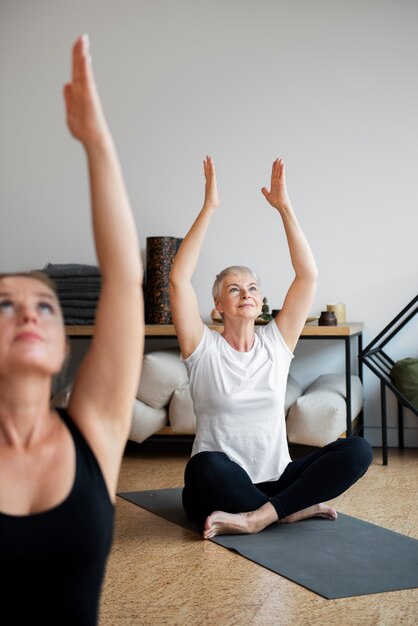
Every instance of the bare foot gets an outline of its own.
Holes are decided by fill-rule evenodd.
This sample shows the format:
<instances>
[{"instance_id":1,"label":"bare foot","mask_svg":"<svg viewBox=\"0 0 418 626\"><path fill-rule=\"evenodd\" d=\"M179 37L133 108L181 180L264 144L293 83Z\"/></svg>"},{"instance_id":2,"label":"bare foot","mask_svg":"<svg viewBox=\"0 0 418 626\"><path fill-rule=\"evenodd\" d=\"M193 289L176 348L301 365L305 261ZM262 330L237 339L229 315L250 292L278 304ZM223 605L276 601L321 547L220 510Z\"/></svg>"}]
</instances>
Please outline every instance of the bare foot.
<instances>
[{"instance_id":1,"label":"bare foot","mask_svg":"<svg viewBox=\"0 0 418 626\"><path fill-rule=\"evenodd\" d=\"M215 511L205 520L203 536L206 539L210 539L217 535L228 534L251 534L249 519L250 513L244 513L232 514L220 511Z\"/></svg>"},{"instance_id":2,"label":"bare foot","mask_svg":"<svg viewBox=\"0 0 418 626\"><path fill-rule=\"evenodd\" d=\"M319 517L333 520L337 519L338 515L335 509L326 505L322 503L320 503L307 508L294 513L282 519L278 520L278 523L290 523L295 522L314 517Z\"/></svg>"},{"instance_id":3,"label":"bare foot","mask_svg":"<svg viewBox=\"0 0 418 626\"><path fill-rule=\"evenodd\" d=\"M204 525L203 538L210 539L218 535L239 534L252 534L260 532L267 526L275 521L279 523L291 523L314 517L319 517L333 520L337 519L338 515L336 511L331 507L322 503L317 504L292 514L279 520L277 518L277 514L271 503L267 503L259 509L255 511L233 514L221 511L216 511L207 517Z\"/></svg>"},{"instance_id":4,"label":"bare foot","mask_svg":"<svg viewBox=\"0 0 418 626\"><path fill-rule=\"evenodd\" d=\"M210 539L217 535L234 534L253 534L259 532L278 519L277 513L272 504L268 502L255 511L234 514L221 511L216 511L207 517L204 526L203 538Z\"/></svg>"}]
</instances>

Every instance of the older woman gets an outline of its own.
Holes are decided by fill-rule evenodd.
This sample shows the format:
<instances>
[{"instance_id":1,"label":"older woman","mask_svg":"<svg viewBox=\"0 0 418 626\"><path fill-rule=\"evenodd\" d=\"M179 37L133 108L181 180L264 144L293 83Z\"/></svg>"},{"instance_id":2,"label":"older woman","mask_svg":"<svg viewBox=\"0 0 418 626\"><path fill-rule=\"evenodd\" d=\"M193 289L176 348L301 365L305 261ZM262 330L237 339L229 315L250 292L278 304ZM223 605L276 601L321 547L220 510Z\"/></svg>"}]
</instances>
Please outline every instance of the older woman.
<instances>
[{"instance_id":1,"label":"older woman","mask_svg":"<svg viewBox=\"0 0 418 626\"><path fill-rule=\"evenodd\" d=\"M90 181L93 229L97 255L102 277L102 289L97 309L95 331L89 350L79 368L67 410L58 412L50 408L52 377L59 372L67 353L65 329L58 299L50 283L39 274L10 274L0 276L0 560L3 572L1 613L4 623L95 624L107 557L111 548L115 494L120 466L130 427L132 403L139 377L143 346L142 270L135 225L115 149L102 110L93 75L87 37L82 35L74 44L72 56L72 79L64 88L68 128L83 147L87 158Z\"/></svg>"},{"instance_id":2,"label":"older woman","mask_svg":"<svg viewBox=\"0 0 418 626\"><path fill-rule=\"evenodd\" d=\"M336 520L337 512L323 502L339 495L364 474L372 460L371 447L363 438L355 437L338 440L303 458L291 461L287 443L284 408L286 382L294 350L312 304L316 288L317 270L311 250L294 213L286 188L284 162L280 158L273 162L270 189L262 188L264 197L279 213L283 223L295 275L278 316L265 326L254 327L256 319L261 313L262 295L258 276L249 268L238 266L228 267L218 275L213 288L215 307L223 318L224 328L222 335L207 328L201 318L192 279L207 228L219 205L214 161L208 156L203 163L206 182L204 206L181 244L174 262L170 278L170 293L173 318L183 358L190 377L190 388L197 420L197 428L191 458L186 467L182 502L189 517L204 525L203 536L207 539L220 534L257 533L273 522L294 522L314 515Z\"/></svg>"}]
</instances>

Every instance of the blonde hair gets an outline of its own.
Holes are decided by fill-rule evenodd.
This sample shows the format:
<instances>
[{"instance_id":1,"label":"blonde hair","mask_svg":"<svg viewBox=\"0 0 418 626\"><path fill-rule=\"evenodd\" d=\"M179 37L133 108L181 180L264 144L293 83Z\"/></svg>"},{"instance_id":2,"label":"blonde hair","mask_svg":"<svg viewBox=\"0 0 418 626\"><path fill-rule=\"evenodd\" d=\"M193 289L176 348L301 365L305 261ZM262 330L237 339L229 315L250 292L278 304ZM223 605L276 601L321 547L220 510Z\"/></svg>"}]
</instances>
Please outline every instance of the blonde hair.
<instances>
[{"instance_id":1,"label":"blonde hair","mask_svg":"<svg viewBox=\"0 0 418 626\"><path fill-rule=\"evenodd\" d=\"M44 272L40 270L33 270L26 272L20 272L0 273L0 280L6 278L13 277L20 277L29 278L37 280L41 282L51 290L58 299L57 289L53 280Z\"/></svg>"},{"instance_id":2,"label":"blonde hair","mask_svg":"<svg viewBox=\"0 0 418 626\"><path fill-rule=\"evenodd\" d=\"M229 275L233 274L237 275L248 274L255 281L260 288L261 284L259 277L253 270L245 266L234 265L236 266L230 266L224 269L217 275L212 288L212 295L215 303L220 298L222 286L224 279Z\"/></svg>"}]
</instances>

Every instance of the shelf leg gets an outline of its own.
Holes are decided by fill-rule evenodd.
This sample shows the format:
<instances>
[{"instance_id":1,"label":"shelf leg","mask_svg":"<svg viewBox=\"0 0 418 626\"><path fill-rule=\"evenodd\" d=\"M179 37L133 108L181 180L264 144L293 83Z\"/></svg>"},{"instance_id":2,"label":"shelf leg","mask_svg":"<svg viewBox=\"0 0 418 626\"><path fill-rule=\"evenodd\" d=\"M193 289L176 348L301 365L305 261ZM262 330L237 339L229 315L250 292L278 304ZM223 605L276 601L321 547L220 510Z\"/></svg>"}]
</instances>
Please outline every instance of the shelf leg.
<instances>
[{"instance_id":1,"label":"shelf leg","mask_svg":"<svg viewBox=\"0 0 418 626\"><path fill-rule=\"evenodd\" d=\"M346 411L347 409L346 419L347 437L350 437L352 435L351 408L351 350L350 337L345 337L345 364L346 386Z\"/></svg>"},{"instance_id":2,"label":"shelf leg","mask_svg":"<svg viewBox=\"0 0 418 626\"><path fill-rule=\"evenodd\" d=\"M387 465L388 463L387 433L387 419L386 396L386 389L385 385L383 381L381 381L381 419L382 427L381 425L382 433L382 455L383 465Z\"/></svg>"}]
</instances>

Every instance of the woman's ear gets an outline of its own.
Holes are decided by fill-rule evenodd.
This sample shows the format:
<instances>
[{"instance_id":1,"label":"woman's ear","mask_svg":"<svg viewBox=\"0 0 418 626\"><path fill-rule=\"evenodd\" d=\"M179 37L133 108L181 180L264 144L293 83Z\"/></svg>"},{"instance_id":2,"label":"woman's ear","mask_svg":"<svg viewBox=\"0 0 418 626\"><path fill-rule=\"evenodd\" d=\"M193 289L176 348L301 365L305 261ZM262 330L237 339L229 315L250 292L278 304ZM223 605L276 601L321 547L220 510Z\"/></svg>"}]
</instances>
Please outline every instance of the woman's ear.
<instances>
[{"instance_id":1,"label":"woman's ear","mask_svg":"<svg viewBox=\"0 0 418 626\"><path fill-rule=\"evenodd\" d=\"M217 311L221 314L223 313L222 307L220 302L219 299L216 299L215 302L215 307Z\"/></svg>"}]
</instances>

